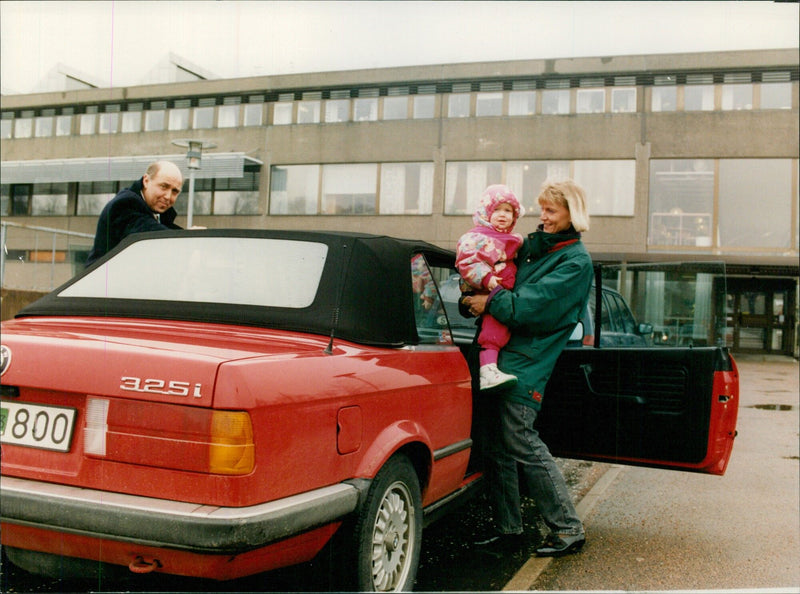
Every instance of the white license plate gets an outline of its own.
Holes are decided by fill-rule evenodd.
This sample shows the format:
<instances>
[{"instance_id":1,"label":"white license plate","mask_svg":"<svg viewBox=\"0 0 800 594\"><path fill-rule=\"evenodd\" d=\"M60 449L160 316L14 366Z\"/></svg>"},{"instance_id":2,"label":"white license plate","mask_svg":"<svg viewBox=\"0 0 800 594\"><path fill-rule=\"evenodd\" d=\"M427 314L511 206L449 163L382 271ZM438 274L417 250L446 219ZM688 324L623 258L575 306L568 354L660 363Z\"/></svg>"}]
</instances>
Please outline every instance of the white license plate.
<instances>
[{"instance_id":1,"label":"white license plate","mask_svg":"<svg viewBox=\"0 0 800 594\"><path fill-rule=\"evenodd\" d=\"M53 406L49 406L27 403L3 401L0 405L0 442L10 444L64 452L69 451L76 414L76 408Z\"/></svg>"}]
</instances>

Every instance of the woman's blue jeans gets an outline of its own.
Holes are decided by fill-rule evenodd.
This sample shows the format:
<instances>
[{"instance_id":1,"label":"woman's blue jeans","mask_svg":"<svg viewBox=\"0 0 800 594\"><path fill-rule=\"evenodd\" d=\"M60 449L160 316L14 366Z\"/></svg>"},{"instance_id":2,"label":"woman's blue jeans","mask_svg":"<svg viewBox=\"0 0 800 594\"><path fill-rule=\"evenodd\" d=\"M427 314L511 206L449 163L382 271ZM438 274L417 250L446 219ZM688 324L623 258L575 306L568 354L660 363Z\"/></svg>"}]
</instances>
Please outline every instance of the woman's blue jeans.
<instances>
[{"instance_id":1,"label":"woman's blue jeans","mask_svg":"<svg viewBox=\"0 0 800 594\"><path fill-rule=\"evenodd\" d=\"M564 535L582 535L584 530L574 506L562 473L534 427L537 411L530 407L505 400L498 396L488 396L485 411L486 465L489 493L493 503L497 531L503 534L520 534L523 530L520 502L520 481L524 484L528 493L535 501L538 510L552 532Z\"/></svg>"}]
</instances>

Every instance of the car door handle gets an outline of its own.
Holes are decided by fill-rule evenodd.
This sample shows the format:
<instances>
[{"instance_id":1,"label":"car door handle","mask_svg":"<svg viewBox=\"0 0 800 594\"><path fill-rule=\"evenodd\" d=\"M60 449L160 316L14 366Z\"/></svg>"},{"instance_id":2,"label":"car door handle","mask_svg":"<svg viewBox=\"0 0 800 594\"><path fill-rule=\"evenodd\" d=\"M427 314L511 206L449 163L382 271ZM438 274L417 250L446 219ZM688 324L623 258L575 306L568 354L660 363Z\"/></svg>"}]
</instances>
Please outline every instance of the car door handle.
<instances>
[{"instance_id":1,"label":"car door handle","mask_svg":"<svg viewBox=\"0 0 800 594\"><path fill-rule=\"evenodd\" d=\"M612 394L599 392L594 389L591 382L590 376L593 371L591 364L581 364L580 367L583 372L584 377L589 393L595 396L606 398L614 398L621 400L629 401L637 405L642 406L646 404L646 400L640 396L620 394L616 393Z\"/></svg>"}]
</instances>

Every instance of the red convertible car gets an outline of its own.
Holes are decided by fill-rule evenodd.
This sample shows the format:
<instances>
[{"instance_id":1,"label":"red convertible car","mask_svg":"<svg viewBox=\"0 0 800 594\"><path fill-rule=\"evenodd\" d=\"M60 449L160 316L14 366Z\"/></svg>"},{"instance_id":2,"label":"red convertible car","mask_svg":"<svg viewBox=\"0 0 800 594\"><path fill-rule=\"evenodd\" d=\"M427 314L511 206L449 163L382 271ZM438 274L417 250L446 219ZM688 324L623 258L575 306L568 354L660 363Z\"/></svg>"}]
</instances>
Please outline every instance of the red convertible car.
<instances>
[{"instance_id":1,"label":"red convertible car","mask_svg":"<svg viewBox=\"0 0 800 594\"><path fill-rule=\"evenodd\" d=\"M152 571L225 580L308 561L331 543L348 590L391 591L413 588L424 525L482 484L473 438L471 374L465 357L474 321L459 318L440 291L453 276L454 253L423 242L360 234L239 230L135 234L97 263L2 325L2 470L0 504L3 551L13 563L31 572L91 575L111 563L141 573ZM564 350L548 389L540 424L543 437L557 455L719 474L725 471L735 433L739 383L735 364L724 347L616 348L575 348Z\"/></svg>"}]
</instances>

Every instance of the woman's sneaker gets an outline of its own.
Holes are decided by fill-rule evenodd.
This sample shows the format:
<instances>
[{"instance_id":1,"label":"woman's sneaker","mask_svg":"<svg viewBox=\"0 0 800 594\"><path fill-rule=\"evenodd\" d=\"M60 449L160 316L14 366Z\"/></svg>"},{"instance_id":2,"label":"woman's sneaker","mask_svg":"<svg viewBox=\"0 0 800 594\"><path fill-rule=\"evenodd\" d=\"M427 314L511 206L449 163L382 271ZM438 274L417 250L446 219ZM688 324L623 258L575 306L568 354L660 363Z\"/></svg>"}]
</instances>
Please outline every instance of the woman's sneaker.
<instances>
[{"instance_id":1,"label":"woman's sneaker","mask_svg":"<svg viewBox=\"0 0 800 594\"><path fill-rule=\"evenodd\" d=\"M479 383L481 391L510 386L516 384L518 380L516 376L505 373L499 370L496 364L492 363L480 367L479 374Z\"/></svg>"}]
</instances>

